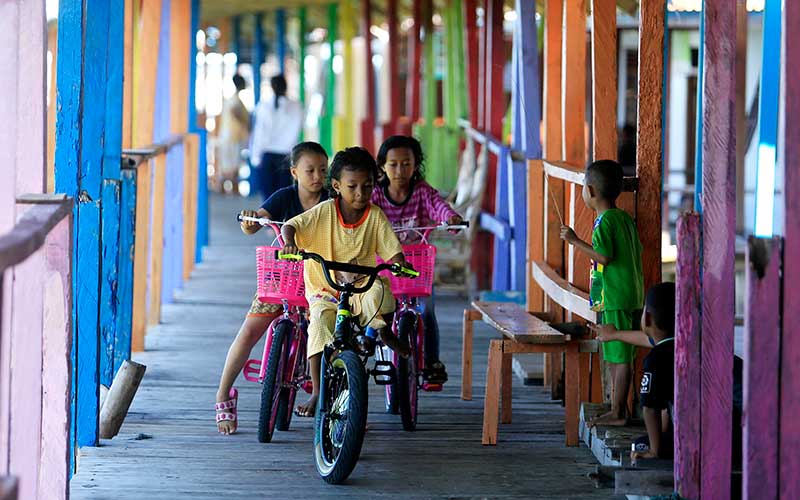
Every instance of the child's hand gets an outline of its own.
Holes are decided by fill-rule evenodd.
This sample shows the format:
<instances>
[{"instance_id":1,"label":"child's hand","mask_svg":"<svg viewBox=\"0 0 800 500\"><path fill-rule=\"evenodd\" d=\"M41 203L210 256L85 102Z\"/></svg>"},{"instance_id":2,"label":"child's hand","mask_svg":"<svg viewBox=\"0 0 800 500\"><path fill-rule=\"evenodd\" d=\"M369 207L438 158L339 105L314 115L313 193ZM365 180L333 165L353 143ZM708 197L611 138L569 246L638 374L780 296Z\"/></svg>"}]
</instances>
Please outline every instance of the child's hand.
<instances>
[{"instance_id":1,"label":"child's hand","mask_svg":"<svg viewBox=\"0 0 800 500\"><path fill-rule=\"evenodd\" d=\"M292 243L293 244L285 244L281 251L281 254L295 254L299 253L299 249L296 245Z\"/></svg>"},{"instance_id":2,"label":"child's hand","mask_svg":"<svg viewBox=\"0 0 800 500\"><path fill-rule=\"evenodd\" d=\"M460 225L464 223L463 218L459 215L452 215L446 222L450 225ZM461 230L450 230L450 232L455 233L456 233Z\"/></svg>"},{"instance_id":3,"label":"child's hand","mask_svg":"<svg viewBox=\"0 0 800 500\"><path fill-rule=\"evenodd\" d=\"M617 340L617 330L614 325L608 324L603 325L599 325L589 326L590 330L592 330L596 335L596 339L601 342L606 342L610 341Z\"/></svg>"},{"instance_id":4,"label":"child's hand","mask_svg":"<svg viewBox=\"0 0 800 500\"><path fill-rule=\"evenodd\" d=\"M577 235L572 228L562 224L560 231L560 238L565 241L569 243L573 243L579 240Z\"/></svg>"},{"instance_id":5,"label":"child's hand","mask_svg":"<svg viewBox=\"0 0 800 500\"><path fill-rule=\"evenodd\" d=\"M252 221L242 220L240 223L242 230L247 233L251 233L256 231L260 229L261 225L259 223ZM247 210L243 210L239 213L241 217L248 217L257 218L259 214L255 211Z\"/></svg>"}]
</instances>

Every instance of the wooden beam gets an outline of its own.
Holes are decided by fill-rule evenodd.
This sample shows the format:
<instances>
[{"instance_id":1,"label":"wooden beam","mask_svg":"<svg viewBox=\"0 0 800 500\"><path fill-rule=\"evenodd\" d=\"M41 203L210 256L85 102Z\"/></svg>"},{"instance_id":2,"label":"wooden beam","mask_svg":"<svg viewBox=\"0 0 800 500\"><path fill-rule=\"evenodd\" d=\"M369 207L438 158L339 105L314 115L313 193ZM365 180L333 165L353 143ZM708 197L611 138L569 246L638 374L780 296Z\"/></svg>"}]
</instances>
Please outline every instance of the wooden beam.
<instances>
[{"instance_id":1,"label":"wooden beam","mask_svg":"<svg viewBox=\"0 0 800 500\"><path fill-rule=\"evenodd\" d=\"M700 266L701 250L700 245L700 216L696 214L687 214L678 219L677 234L678 255L676 265L676 303L674 425L674 472L677 492L684 498L700 498L701 396L698 381L701 377L700 338L701 325L700 312L701 307Z\"/></svg>"},{"instance_id":2,"label":"wooden beam","mask_svg":"<svg viewBox=\"0 0 800 500\"><path fill-rule=\"evenodd\" d=\"M561 277L549 266L545 263L541 262L535 262L533 266L533 275L535 280L544 291L546 295L560 306L585 319L593 323L597 323L597 316L596 312L592 311L589 302L589 297L587 293L574 287Z\"/></svg>"},{"instance_id":3,"label":"wooden beam","mask_svg":"<svg viewBox=\"0 0 800 500\"><path fill-rule=\"evenodd\" d=\"M592 142L593 156L595 160L617 158L617 115L616 111L617 99L617 49L616 0L592 0L592 104L593 138Z\"/></svg>"},{"instance_id":4,"label":"wooden beam","mask_svg":"<svg viewBox=\"0 0 800 500\"><path fill-rule=\"evenodd\" d=\"M791 312L800 311L800 294L793 284L800 282L800 265L796 257L800 252L800 228L796 222L800 219L800 80L788 77L790 69L800 67L800 2L786 2L784 6L785 70L784 83L785 91L784 184L784 219L789 222L784 225L784 255L788 257L783 262L783 307L781 353L780 444L779 458L780 462L780 494L782 499L800 498L800 477L797 473L800 468L800 457L797 452L800 447L800 426L796 418L800 411L800 366L797 362L800 357L800 327Z\"/></svg>"},{"instance_id":5,"label":"wooden beam","mask_svg":"<svg viewBox=\"0 0 800 500\"><path fill-rule=\"evenodd\" d=\"M733 364L735 302L731 290L735 290L735 215L736 211L735 164L735 81L736 9L735 3L723 0L705 0L705 24L703 110L702 236L703 240L702 289L701 398L702 406L701 437L701 495L706 498L726 498L730 496ZM651 190L657 194L656 178L649 183L641 172L642 191ZM644 252L645 285L658 274L649 267ZM660 204L656 198L651 205L645 204L640 197L640 210L659 210ZM660 242L652 241L641 231L643 245L655 244L660 250ZM651 35L655 37L664 25L660 23ZM659 261L651 255L650 266ZM639 125L640 138L646 131ZM660 10L652 17L664 16ZM640 107L640 117L646 111ZM638 155L644 153L640 145Z\"/></svg>"},{"instance_id":6,"label":"wooden beam","mask_svg":"<svg viewBox=\"0 0 800 500\"><path fill-rule=\"evenodd\" d=\"M661 221L662 149L664 74L664 40L666 7L665 0L649 0L641 3L640 9L638 101L637 152L637 174L640 183L637 204L637 228L643 247L642 261L645 289L661 281Z\"/></svg>"},{"instance_id":7,"label":"wooden beam","mask_svg":"<svg viewBox=\"0 0 800 500\"><path fill-rule=\"evenodd\" d=\"M743 430L742 441L743 498L778 498L778 458L780 447L779 441L780 345L781 330L779 308L781 297L781 278L782 250L780 238L770 239L751 238L748 245L746 275L747 291L744 348Z\"/></svg>"}]
</instances>

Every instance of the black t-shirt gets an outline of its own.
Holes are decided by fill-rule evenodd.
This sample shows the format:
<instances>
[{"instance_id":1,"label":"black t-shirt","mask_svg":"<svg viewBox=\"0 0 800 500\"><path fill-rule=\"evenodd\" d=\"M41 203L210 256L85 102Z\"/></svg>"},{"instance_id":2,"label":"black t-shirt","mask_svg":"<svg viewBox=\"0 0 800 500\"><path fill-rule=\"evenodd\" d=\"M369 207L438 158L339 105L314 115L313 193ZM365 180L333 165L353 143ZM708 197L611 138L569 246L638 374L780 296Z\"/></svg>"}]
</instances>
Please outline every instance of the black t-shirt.
<instances>
[{"instance_id":1,"label":"black t-shirt","mask_svg":"<svg viewBox=\"0 0 800 500\"><path fill-rule=\"evenodd\" d=\"M297 185L293 185L281 189L272 194L260 207L268 212L273 220L280 221L287 221L305 211L299 198L299 193ZM327 191L323 189L320 194L320 202L324 201L328 199L328 195Z\"/></svg>"},{"instance_id":2,"label":"black t-shirt","mask_svg":"<svg viewBox=\"0 0 800 500\"><path fill-rule=\"evenodd\" d=\"M673 376L674 372L674 338L670 337L661 341L653 348L644 361L644 374L641 382L640 393L641 406L660 410L671 408L674 398Z\"/></svg>"}]
</instances>

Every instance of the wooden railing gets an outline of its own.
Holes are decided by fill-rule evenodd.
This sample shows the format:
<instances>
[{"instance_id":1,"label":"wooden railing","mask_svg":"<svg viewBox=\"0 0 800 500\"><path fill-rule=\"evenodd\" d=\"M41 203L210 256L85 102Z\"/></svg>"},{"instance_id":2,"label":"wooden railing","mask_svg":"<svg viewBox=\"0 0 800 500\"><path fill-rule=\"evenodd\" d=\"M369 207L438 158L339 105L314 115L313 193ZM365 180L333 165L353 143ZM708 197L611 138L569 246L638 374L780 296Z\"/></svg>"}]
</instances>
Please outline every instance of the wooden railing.
<instances>
[{"instance_id":1,"label":"wooden railing","mask_svg":"<svg viewBox=\"0 0 800 500\"><path fill-rule=\"evenodd\" d=\"M16 199L16 210L21 216L11 232L0 236L0 274L2 278L2 292L0 296L0 427L0 470L9 470L18 476L19 485L8 479L0 480L0 499L13 498L18 486L19 498L66 498L68 493L68 469L70 405L72 331L71 326L72 199L62 195L24 195Z\"/></svg>"}]
</instances>

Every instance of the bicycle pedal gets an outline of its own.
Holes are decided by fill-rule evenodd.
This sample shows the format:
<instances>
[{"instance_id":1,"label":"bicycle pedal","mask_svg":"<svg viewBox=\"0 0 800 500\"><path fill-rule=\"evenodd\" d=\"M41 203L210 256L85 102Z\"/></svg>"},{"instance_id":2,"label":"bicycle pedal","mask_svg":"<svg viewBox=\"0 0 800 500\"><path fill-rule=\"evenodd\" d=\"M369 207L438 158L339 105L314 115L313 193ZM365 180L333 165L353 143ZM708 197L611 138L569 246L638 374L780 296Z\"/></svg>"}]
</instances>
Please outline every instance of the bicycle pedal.
<instances>
[{"instance_id":1,"label":"bicycle pedal","mask_svg":"<svg viewBox=\"0 0 800 500\"><path fill-rule=\"evenodd\" d=\"M249 359L246 363L242 371L244 378L249 381L258 383L261 369L261 360L257 359Z\"/></svg>"},{"instance_id":2,"label":"bicycle pedal","mask_svg":"<svg viewBox=\"0 0 800 500\"><path fill-rule=\"evenodd\" d=\"M390 361L376 360L373 368L370 373L377 385L388 385L396 383L397 378L394 365Z\"/></svg>"},{"instance_id":3,"label":"bicycle pedal","mask_svg":"<svg viewBox=\"0 0 800 500\"><path fill-rule=\"evenodd\" d=\"M422 386L423 391L428 392L441 392L443 389L443 384L425 383Z\"/></svg>"},{"instance_id":4,"label":"bicycle pedal","mask_svg":"<svg viewBox=\"0 0 800 500\"><path fill-rule=\"evenodd\" d=\"M301 388L308 394L312 394L313 388L313 384L311 380L306 380L301 383Z\"/></svg>"}]
</instances>

